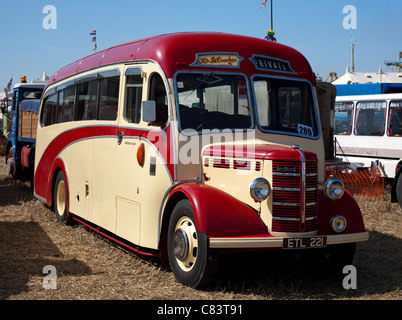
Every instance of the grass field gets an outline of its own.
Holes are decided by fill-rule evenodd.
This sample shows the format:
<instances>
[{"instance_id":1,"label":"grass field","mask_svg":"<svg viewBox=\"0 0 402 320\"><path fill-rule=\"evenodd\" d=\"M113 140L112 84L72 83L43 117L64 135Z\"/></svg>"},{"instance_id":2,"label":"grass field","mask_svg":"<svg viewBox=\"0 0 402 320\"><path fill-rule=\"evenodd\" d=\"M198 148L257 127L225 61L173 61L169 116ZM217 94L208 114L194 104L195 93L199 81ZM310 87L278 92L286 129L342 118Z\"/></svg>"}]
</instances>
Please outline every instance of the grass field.
<instances>
[{"instance_id":1,"label":"grass field","mask_svg":"<svg viewBox=\"0 0 402 320\"><path fill-rule=\"evenodd\" d=\"M285 256L278 253L239 255L226 258L217 279L208 289L201 291L184 287L175 281L168 265L129 252L81 226L67 226L57 223L53 212L34 198L29 184L15 181L7 176L4 156L0 159L0 300L57 300L61 299L82 300L227 300L341 300L345 299L362 300L402 300L402 276L402 212L398 204L392 204L387 200L359 201L369 235L369 241L358 244L354 263L357 273L357 288L347 290L342 287L343 274L331 274L319 269L305 270L296 256ZM50 274L44 271L44 266L53 265L57 270L56 289L44 289L44 282Z\"/></svg>"}]
</instances>

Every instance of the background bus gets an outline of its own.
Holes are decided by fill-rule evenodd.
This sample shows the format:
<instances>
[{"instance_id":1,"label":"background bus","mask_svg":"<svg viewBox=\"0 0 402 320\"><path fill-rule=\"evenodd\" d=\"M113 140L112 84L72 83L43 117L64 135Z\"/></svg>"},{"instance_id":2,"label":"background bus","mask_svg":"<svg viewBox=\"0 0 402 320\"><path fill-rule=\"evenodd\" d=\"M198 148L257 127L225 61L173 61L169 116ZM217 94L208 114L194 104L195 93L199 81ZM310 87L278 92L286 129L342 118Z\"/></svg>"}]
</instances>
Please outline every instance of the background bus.
<instances>
[{"instance_id":1,"label":"background bus","mask_svg":"<svg viewBox=\"0 0 402 320\"><path fill-rule=\"evenodd\" d=\"M393 181L392 198L395 203L399 197L399 202L402 207L402 183L397 187L399 179L401 175L402 157L402 94L380 94L376 95L340 96L336 98L335 117L336 154L347 162L355 163L361 167L370 167L373 161L380 161L384 169L385 176Z\"/></svg>"}]
</instances>

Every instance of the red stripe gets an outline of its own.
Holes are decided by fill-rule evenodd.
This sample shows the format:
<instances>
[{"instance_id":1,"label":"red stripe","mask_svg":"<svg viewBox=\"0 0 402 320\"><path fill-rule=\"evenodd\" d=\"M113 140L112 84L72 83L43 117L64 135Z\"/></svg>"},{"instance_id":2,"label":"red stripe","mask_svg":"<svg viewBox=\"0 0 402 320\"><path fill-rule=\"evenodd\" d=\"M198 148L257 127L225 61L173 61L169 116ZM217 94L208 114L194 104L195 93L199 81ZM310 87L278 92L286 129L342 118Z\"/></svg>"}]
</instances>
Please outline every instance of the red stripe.
<instances>
[{"instance_id":1,"label":"red stripe","mask_svg":"<svg viewBox=\"0 0 402 320\"><path fill-rule=\"evenodd\" d=\"M123 128L119 128L116 126L89 126L74 129L63 132L52 141L46 149L43 154L36 169L35 176L35 194L47 200L47 204L51 205L52 179L53 175L56 168L55 163L57 157L61 152L67 146L80 140L90 139L100 137L112 137L116 139L116 145L118 131L123 133L124 137L141 137L147 139L157 148L167 165L170 174L173 180L174 176L173 150L171 136L171 125L164 131L147 131L135 129ZM162 137L166 132L166 138Z\"/></svg>"}]
</instances>

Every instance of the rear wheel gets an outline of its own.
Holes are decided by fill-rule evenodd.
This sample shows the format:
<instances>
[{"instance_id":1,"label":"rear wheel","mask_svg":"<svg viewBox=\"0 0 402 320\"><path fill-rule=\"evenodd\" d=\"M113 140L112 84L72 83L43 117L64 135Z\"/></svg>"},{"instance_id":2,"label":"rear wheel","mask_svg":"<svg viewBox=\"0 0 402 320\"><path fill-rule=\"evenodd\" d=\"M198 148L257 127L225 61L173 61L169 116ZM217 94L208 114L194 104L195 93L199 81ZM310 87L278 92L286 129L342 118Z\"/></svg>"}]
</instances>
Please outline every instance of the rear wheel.
<instances>
[{"instance_id":1,"label":"rear wheel","mask_svg":"<svg viewBox=\"0 0 402 320\"><path fill-rule=\"evenodd\" d=\"M402 174L400 174L396 185L396 194L398 202L401 208L402 208Z\"/></svg>"},{"instance_id":2,"label":"rear wheel","mask_svg":"<svg viewBox=\"0 0 402 320\"><path fill-rule=\"evenodd\" d=\"M54 204L54 209L57 221L65 223L66 221L67 223L68 215L68 194L67 187L64 174L61 170L57 176L55 181L54 190L54 198L53 196Z\"/></svg>"},{"instance_id":3,"label":"rear wheel","mask_svg":"<svg viewBox=\"0 0 402 320\"><path fill-rule=\"evenodd\" d=\"M11 147L8 152L6 160L7 168L7 173L13 177L15 180L17 176L17 171L15 163L14 154L14 149L15 148Z\"/></svg>"},{"instance_id":4,"label":"rear wheel","mask_svg":"<svg viewBox=\"0 0 402 320\"><path fill-rule=\"evenodd\" d=\"M190 201L186 199L179 202L174 208L169 222L168 239L168 252L170 265L174 275L177 280L184 285L196 288L205 287L209 282L216 269L217 262L215 256L209 252L207 236L199 231L196 226L193 210Z\"/></svg>"}]
</instances>

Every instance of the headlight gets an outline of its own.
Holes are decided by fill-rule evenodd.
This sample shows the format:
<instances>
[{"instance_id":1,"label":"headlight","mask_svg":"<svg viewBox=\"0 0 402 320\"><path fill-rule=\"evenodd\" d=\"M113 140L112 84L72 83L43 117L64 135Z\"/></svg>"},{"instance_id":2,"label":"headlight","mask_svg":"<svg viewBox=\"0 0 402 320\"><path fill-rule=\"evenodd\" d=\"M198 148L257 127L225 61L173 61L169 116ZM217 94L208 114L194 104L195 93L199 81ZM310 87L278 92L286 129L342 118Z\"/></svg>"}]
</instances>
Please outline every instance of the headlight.
<instances>
[{"instance_id":1,"label":"headlight","mask_svg":"<svg viewBox=\"0 0 402 320\"><path fill-rule=\"evenodd\" d=\"M344 192L344 185L342 181L340 179L336 178L331 178L326 182L324 190L325 190L325 194L331 199L334 200L339 199L343 196Z\"/></svg>"},{"instance_id":2,"label":"headlight","mask_svg":"<svg viewBox=\"0 0 402 320\"><path fill-rule=\"evenodd\" d=\"M256 178L252 183L250 187L250 193L253 199L259 202L261 202L269 197L271 190L270 184L269 183L266 179L262 178Z\"/></svg>"},{"instance_id":3,"label":"headlight","mask_svg":"<svg viewBox=\"0 0 402 320\"><path fill-rule=\"evenodd\" d=\"M339 233L345 230L346 226L346 219L342 216L338 215L336 216L335 216L331 219L330 224L333 230L337 233Z\"/></svg>"}]
</instances>

